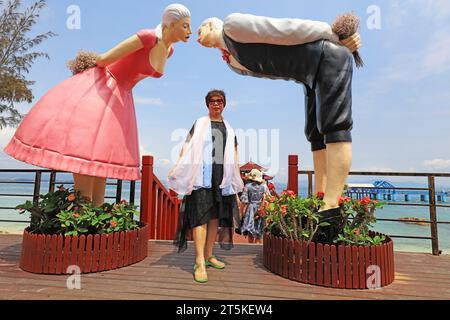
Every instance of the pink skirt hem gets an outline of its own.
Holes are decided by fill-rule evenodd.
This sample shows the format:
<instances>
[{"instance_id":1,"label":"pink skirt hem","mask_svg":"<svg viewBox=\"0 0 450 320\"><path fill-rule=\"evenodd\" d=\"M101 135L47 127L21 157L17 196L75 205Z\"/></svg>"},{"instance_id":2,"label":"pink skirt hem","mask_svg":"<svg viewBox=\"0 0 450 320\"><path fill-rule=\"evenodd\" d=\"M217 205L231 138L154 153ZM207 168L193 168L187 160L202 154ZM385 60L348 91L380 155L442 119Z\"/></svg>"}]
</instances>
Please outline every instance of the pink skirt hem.
<instances>
[{"instance_id":1,"label":"pink skirt hem","mask_svg":"<svg viewBox=\"0 0 450 320\"><path fill-rule=\"evenodd\" d=\"M14 136L8 145L4 149L5 153L18 160L36 166L53 170L75 173L94 177L127 180L141 180L141 172L140 167L128 167L96 161L88 160L65 155L52 151L34 147L24 144Z\"/></svg>"}]
</instances>

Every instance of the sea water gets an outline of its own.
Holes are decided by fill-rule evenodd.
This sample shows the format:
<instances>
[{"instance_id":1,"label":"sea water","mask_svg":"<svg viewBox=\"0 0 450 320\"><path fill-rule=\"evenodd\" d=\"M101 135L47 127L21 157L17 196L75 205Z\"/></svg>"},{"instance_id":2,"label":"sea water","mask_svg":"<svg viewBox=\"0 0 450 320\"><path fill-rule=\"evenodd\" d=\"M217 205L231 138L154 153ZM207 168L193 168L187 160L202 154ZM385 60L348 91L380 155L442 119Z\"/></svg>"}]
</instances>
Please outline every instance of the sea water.
<instances>
[{"instance_id":1,"label":"sea water","mask_svg":"<svg viewBox=\"0 0 450 320\"><path fill-rule=\"evenodd\" d=\"M430 225L423 225L407 224L402 222L378 221L374 226L374 230L388 235L403 236L408 236L431 237L431 229ZM383 209L377 210L376 214L377 218L388 219L398 219L408 217L412 217L430 219L429 207L389 205L384 205ZM0 194L19 194L28 195L27 197L9 196L0 196L0 207L14 207L28 200L32 201L32 196L34 188L33 184L28 185L18 184L0 184ZM24 221L24 223L12 222L0 222L0 233L21 234L28 224L30 218L28 213L20 215L18 211L12 209L0 209L0 220L11 220ZM394 242L395 250L399 251L420 252L431 253L431 240L421 239L413 239L393 238ZM439 224L438 229L439 247L443 254L450 254L450 224ZM450 221L450 208L441 208L437 207L437 217L438 221ZM113 197L115 198L106 200L111 203L115 201L116 193L116 186L108 185L106 192L106 197ZM128 201L130 197L129 182L124 182L122 189L122 197L120 198ZM139 205L140 201L140 182L136 182L136 186L135 203ZM41 193L46 193L49 189L48 181L41 182ZM279 193L286 188L286 184L276 183L276 188ZM412 199L413 200L407 204L420 203L419 195L414 195ZM307 188L300 187L299 194L304 197L307 193ZM70 184L66 183L65 186L70 188Z\"/></svg>"}]
</instances>

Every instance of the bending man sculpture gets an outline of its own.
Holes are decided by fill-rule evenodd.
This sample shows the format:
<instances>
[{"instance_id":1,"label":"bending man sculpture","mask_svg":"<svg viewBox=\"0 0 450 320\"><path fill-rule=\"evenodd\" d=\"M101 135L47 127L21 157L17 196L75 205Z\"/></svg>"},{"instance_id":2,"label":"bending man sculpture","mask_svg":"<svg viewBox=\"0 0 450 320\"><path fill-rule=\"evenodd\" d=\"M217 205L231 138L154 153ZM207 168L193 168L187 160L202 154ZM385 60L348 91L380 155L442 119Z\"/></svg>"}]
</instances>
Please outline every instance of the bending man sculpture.
<instances>
[{"instance_id":1,"label":"bending man sculpture","mask_svg":"<svg viewBox=\"0 0 450 320\"><path fill-rule=\"evenodd\" d=\"M241 75L274 79L294 80L304 86L306 99L306 121L305 132L313 153L315 176L315 193L323 192L325 205L319 211L324 220L330 222L331 226L319 237L325 242L332 241L340 230L340 215L339 200L351 166L352 158L352 96L351 91L353 68L353 55L359 67L363 64L356 51L360 46L360 35L356 32L359 20L350 14L338 18L333 27L324 22L296 19L278 19L238 13L230 14L223 22L217 18L210 18L204 21L198 31L198 42L205 47L219 49L231 69Z\"/></svg>"}]
</instances>

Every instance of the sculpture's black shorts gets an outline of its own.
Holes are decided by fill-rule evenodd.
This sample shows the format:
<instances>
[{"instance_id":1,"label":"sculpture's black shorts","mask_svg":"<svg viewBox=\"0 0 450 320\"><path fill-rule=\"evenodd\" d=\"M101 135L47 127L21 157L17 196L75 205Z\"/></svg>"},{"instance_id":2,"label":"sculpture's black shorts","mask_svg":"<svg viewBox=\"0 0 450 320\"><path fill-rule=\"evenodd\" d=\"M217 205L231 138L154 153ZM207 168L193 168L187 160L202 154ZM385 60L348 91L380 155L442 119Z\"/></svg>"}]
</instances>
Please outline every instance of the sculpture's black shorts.
<instances>
[{"instance_id":1,"label":"sculpture's black shorts","mask_svg":"<svg viewBox=\"0 0 450 320\"><path fill-rule=\"evenodd\" d=\"M307 139L311 142L313 152L326 148L326 144L340 142L352 142L351 131L353 126L352 115L352 96L351 92L353 69L353 57L350 51L345 47L326 40L321 40L305 44L288 46L254 43L240 43L230 38L224 33L224 40L230 52L248 71L244 71L231 67L239 74L265 78L293 80L306 86L306 126L305 131Z\"/></svg>"},{"instance_id":2,"label":"sculpture's black shorts","mask_svg":"<svg viewBox=\"0 0 450 320\"><path fill-rule=\"evenodd\" d=\"M328 41L323 41L324 45L323 50L323 55L315 81L315 88L305 86L305 93L306 99L305 103L306 111L306 117L305 134L312 147L312 151L318 151L326 148L326 144L340 142L352 142L351 130L353 126L352 113L352 94L353 56L346 47L340 46Z\"/></svg>"}]
</instances>

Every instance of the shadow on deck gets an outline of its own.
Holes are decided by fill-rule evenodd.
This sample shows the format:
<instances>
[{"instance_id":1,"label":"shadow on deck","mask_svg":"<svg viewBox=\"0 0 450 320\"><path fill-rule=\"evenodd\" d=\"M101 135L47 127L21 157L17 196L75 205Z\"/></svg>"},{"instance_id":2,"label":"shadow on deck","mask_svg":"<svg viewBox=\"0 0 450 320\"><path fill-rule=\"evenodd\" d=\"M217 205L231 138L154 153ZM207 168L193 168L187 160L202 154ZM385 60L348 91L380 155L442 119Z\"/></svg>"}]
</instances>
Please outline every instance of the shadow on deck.
<instances>
[{"instance_id":1,"label":"shadow on deck","mask_svg":"<svg viewBox=\"0 0 450 320\"><path fill-rule=\"evenodd\" d=\"M171 242L151 241L149 247L149 256L143 261L132 266L117 270L81 276L81 290L69 290L66 286L67 276L34 275L23 271L18 267L21 249L21 236L1 235L0 240L0 299L12 299L16 300L31 299L71 299L75 300L96 299L127 299L144 300L151 299L164 300L179 299L183 300L196 299L254 300L279 299L315 299L319 300L342 299L450 299L450 256L433 256L429 254L409 253L396 253L396 281L391 285L379 290L339 290L312 286L290 281L273 274L265 269L262 263L262 246L239 244L231 251L216 250L218 257L227 263L227 268L223 270L208 269L209 283L201 285L193 281L193 270L194 252L192 243L184 254L177 254Z\"/></svg>"}]
</instances>

